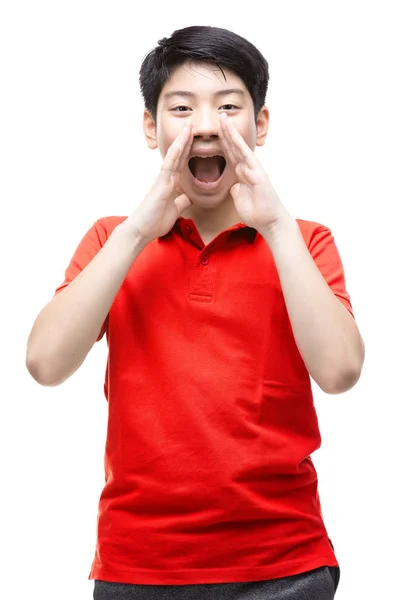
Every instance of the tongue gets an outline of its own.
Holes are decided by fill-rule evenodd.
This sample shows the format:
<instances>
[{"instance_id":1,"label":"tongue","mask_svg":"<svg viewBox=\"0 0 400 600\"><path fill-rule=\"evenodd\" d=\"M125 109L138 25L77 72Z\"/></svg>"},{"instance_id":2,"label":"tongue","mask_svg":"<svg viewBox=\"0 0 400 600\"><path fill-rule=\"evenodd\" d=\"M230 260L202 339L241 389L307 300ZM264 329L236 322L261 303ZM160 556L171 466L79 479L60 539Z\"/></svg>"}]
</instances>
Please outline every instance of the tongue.
<instances>
[{"instance_id":1,"label":"tongue","mask_svg":"<svg viewBox=\"0 0 400 600\"><path fill-rule=\"evenodd\" d=\"M215 181L220 178L221 173L220 166L220 159L217 157L211 157L203 158L197 157L193 159L193 172L195 177L199 180L208 182Z\"/></svg>"}]
</instances>

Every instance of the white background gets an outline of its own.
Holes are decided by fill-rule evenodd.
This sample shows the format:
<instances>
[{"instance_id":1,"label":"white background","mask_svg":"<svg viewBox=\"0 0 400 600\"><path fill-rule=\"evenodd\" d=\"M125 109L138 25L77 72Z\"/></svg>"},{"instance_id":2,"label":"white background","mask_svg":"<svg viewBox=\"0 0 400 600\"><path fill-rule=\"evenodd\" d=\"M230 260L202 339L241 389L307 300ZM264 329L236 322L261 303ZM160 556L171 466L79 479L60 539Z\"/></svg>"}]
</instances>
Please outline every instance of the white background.
<instances>
[{"instance_id":1,"label":"white background","mask_svg":"<svg viewBox=\"0 0 400 600\"><path fill-rule=\"evenodd\" d=\"M141 61L160 39L187 25L212 25L231 29L256 45L269 62L270 79L266 102L270 112L270 125L265 147L255 149L280 199L295 218L317 221L331 228L344 265L347 288L367 350L362 377L354 388L342 395L326 395L313 383L323 447L312 455L317 471L324 520L342 570L337 600L393 598L398 590L399 538L399 390L398 246L399 164L399 41L395 2L319 1L220 3L136 3L132 1L6 1L1 4L0 21L1 92L0 96L1 206L1 386L1 596L8 600L31 598L66 600L92 599L93 582L87 579L94 555L97 505L104 482L103 461L108 406L102 392L107 349L106 338L94 346L81 368L59 388L45 388L33 381L25 367L26 341L34 320L64 278L64 272L80 239L98 217L129 214L140 203L161 165L161 154L147 148L142 129L143 108L138 79Z\"/></svg>"}]
</instances>

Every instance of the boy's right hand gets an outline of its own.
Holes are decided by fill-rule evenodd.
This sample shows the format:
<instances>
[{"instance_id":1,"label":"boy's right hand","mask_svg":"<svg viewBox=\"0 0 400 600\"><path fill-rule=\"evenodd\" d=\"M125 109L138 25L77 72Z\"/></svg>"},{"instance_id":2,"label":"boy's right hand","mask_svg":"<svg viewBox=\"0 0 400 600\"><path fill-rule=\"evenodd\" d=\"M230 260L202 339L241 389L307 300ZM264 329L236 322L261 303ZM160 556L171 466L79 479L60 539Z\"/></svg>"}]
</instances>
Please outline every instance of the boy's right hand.
<instances>
[{"instance_id":1,"label":"boy's right hand","mask_svg":"<svg viewBox=\"0 0 400 600\"><path fill-rule=\"evenodd\" d=\"M167 151L161 170L153 185L142 202L128 218L121 225L138 234L141 240L148 243L154 239L169 232L177 219L192 203L188 196L184 193L179 194L182 190L179 185L181 172L186 166L192 142L192 126L190 122L184 126Z\"/></svg>"}]
</instances>

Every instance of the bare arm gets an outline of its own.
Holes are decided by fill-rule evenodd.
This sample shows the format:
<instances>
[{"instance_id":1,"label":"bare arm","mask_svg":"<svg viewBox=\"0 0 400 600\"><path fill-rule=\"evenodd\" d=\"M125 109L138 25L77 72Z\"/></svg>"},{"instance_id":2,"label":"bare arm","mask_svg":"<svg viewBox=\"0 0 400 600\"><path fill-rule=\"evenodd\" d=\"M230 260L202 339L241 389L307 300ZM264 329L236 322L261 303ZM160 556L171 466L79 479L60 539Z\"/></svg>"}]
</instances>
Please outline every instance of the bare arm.
<instances>
[{"instance_id":1,"label":"bare arm","mask_svg":"<svg viewBox=\"0 0 400 600\"><path fill-rule=\"evenodd\" d=\"M79 275L41 310L34 323L27 342L26 365L31 376L40 384L46 386L58 386L70 377L81 365L97 339L112 304L132 264L147 244L138 233L123 222L115 228L106 243Z\"/></svg>"},{"instance_id":2,"label":"bare arm","mask_svg":"<svg viewBox=\"0 0 400 600\"><path fill-rule=\"evenodd\" d=\"M193 137L191 123L183 127L168 149L160 172L153 185L142 202L127 219L116 227L102 248L71 283L46 305L38 315L28 338L26 358L26 365L33 378L42 385L49 386L60 385L76 371L83 362L98 337L111 306L132 264L143 249L152 240L169 232L180 215L184 211L192 204L188 196L180 189L180 176L182 169L186 167Z\"/></svg>"},{"instance_id":3,"label":"bare arm","mask_svg":"<svg viewBox=\"0 0 400 600\"><path fill-rule=\"evenodd\" d=\"M261 231L271 250L279 276L286 305L296 343L310 375L323 391L328 394L340 394L354 387L360 377L365 356L365 345L354 318L333 292L318 268L305 243L299 227L295 219L290 215L282 218L271 231Z\"/></svg>"}]
</instances>

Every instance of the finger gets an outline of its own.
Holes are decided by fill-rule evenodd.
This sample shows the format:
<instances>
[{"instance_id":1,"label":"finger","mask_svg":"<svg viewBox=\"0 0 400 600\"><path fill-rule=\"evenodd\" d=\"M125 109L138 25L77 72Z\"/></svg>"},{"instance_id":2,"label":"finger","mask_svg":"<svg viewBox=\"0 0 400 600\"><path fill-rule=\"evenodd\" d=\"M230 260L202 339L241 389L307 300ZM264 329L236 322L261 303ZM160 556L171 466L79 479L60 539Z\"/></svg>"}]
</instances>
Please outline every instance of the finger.
<instances>
[{"instance_id":1,"label":"finger","mask_svg":"<svg viewBox=\"0 0 400 600\"><path fill-rule=\"evenodd\" d=\"M236 155L241 158L238 159L244 161L249 168L254 168L258 165L257 160L253 152L246 143L233 124L226 119L226 129L227 135L231 143L234 147L236 151Z\"/></svg>"},{"instance_id":2,"label":"finger","mask_svg":"<svg viewBox=\"0 0 400 600\"><path fill-rule=\"evenodd\" d=\"M229 149L230 155L234 161L235 167L238 163L243 161L243 158L241 154L238 150L233 142L229 133L228 126L228 119L227 115L221 117L221 125L224 135L225 142Z\"/></svg>"},{"instance_id":3,"label":"finger","mask_svg":"<svg viewBox=\"0 0 400 600\"><path fill-rule=\"evenodd\" d=\"M191 126L190 121L183 126L182 131L182 139L180 144L178 154L177 152L172 174L177 174L180 169L182 161L182 155L186 152L187 154L187 146L191 143L191 139L190 132Z\"/></svg>"},{"instance_id":4,"label":"finger","mask_svg":"<svg viewBox=\"0 0 400 600\"><path fill-rule=\"evenodd\" d=\"M188 127L189 126L185 125L170 146L167 152L162 165L161 170L161 175L170 178L173 173L176 172L176 168L182 151L186 144L186 137L188 133Z\"/></svg>"},{"instance_id":5,"label":"finger","mask_svg":"<svg viewBox=\"0 0 400 600\"><path fill-rule=\"evenodd\" d=\"M187 164L188 157L191 149L193 140L192 124L190 121L187 125L188 130L187 133L187 139L179 159L176 171L179 172L183 170Z\"/></svg>"},{"instance_id":6,"label":"finger","mask_svg":"<svg viewBox=\"0 0 400 600\"><path fill-rule=\"evenodd\" d=\"M221 118L219 125L219 133L221 141L226 157L234 168L238 162L236 154L234 151L234 146L230 143L230 139L226 132L225 124Z\"/></svg>"},{"instance_id":7,"label":"finger","mask_svg":"<svg viewBox=\"0 0 400 600\"><path fill-rule=\"evenodd\" d=\"M231 121L227 119L229 118L222 117L222 125L224 132L226 142L230 148L231 153L235 156L236 163L242 162L243 161L243 157L241 153L234 143L233 143L228 124L231 124Z\"/></svg>"},{"instance_id":8,"label":"finger","mask_svg":"<svg viewBox=\"0 0 400 600\"><path fill-rule=\"evenodd\" d=\"M187 133L187 140L182 150L180 157L178 157L178 163L174 171L177 176L175 183L175 188L179 193L183 193L184 191L179 182L179 179L182 171L188 163L188 158L192 145L193 140L192 125L190 121L187 125L188 130Z\"/></svg>"}]
</instances>

